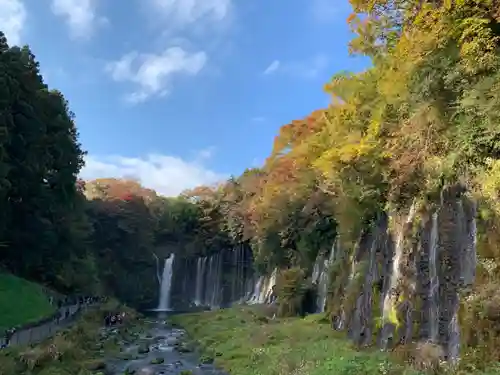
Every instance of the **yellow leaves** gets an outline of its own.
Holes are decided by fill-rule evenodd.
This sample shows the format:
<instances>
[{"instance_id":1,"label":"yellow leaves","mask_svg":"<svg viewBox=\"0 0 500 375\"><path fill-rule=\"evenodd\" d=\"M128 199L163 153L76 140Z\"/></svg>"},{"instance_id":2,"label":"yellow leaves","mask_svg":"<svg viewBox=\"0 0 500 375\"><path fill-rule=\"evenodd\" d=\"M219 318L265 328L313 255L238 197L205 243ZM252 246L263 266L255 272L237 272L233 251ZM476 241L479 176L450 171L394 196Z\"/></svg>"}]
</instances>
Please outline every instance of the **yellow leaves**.
<instances>
[{"instance_id":1,"label":"yellow leaves","mask_svg":"<svg viewBox=\"0 0 500 375\"><path fill-rule=\"evenodd\" d=\"M497 213L500 213L500 160L496 159L488 158L486 162L486 169L480 170L477 176L477 185L481 195L488 200Z\"/></svg>"},{"instance_id":2,"label":"yellow leaves","mask_svg":"<svg viewBox=\"0 0 500 375\"><path fill-rule=\"evenodd\" d=\"M496 47L500 39L494 35L490 25L490 20L485 18L469 17L460 22L457 30L458 36L458 41L461 47L461 55L463 59L463 64L467 71L474 73L480 70L492 68L497 58L495 53Z\"/></svg>"}]
</instances>

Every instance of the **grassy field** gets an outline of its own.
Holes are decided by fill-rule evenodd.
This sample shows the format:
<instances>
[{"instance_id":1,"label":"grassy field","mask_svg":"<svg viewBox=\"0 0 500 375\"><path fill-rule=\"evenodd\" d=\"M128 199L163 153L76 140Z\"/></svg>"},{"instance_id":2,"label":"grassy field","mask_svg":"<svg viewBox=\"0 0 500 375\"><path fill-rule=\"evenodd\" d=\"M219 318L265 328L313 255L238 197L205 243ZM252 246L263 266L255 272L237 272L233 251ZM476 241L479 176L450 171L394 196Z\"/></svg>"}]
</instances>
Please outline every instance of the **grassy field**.
<instances>
[{"instance_id":1,"label":"grassy field","mask_svg":"<svg viewBox=\"0 0 500 375\"><path fill-rule=\"evenodd\" d=\"M52 314L55 310L50 304L47 296L44 292L41 286L9 274L0 273L0 333L8 328L39 320Z\"/></svg>"},{"instance_id":2,"label":"grassy field","mask_svg":"<svg viewBox=\"0 0 500 375\"><path fill-rule=\"evenodd\" d=\"M327 323L321 321L321 315L311 315L303 319L298 318L279 320L269 320L261 308L253 307L237 307L225 310L173 316L173 322L184 327L192 338L198 342L207 356L213 358L216 364L233 375L323 375L327 374L344 375L374 375L416 374L416 371L390 361L387 356L379 351L357 351L335 333Z\"/></svg>"}]
</instances>

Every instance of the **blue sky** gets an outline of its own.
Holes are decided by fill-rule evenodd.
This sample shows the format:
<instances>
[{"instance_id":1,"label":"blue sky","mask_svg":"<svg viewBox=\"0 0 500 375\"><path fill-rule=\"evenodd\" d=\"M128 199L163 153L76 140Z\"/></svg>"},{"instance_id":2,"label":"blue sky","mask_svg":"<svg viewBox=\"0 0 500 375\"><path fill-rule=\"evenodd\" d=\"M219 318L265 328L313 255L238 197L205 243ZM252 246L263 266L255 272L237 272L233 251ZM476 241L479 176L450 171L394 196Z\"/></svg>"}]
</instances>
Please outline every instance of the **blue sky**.
<instances>
[{"instance_id":1,"label":"blue sky","mask_svg":"<svg viewBox=\"0 0 500 375\"><path fill-rule=\"evenodd\" d=\"M11 44L29 44L41 65L41 70L49 86L62 90L75 114L83 146L88 152L87 164L82 173L83 178L110 177L132 177L166 195L175 195L187 188L206 183L213 183L231 174L238 175L247 167L260 165L269 153L275 136L280 126L327 105L330 99L321 89L334 73L343 70L360 71L368 65L367 59L348 57L347 44L351 36L345 21L351 9L347 0L121 0L0 0L0 23Z\"/></svg>"}]
</instances>

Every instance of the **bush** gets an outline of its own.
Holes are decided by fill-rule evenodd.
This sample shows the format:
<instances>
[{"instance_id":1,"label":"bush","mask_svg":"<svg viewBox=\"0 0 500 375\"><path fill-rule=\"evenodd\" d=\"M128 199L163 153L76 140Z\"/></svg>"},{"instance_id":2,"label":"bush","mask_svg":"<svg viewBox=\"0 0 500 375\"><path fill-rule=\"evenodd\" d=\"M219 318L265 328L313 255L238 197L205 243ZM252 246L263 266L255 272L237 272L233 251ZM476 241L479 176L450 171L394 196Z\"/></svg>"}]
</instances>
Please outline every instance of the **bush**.
<instances>
[{"instance_id":1,"label":"bush","mask_svg":"<svg viewBox=\"0 0 500 375\"><path fill-rule=\"evenodd\" d=\"M280 317L290 317L304 314L303 302L307 287L304 270L296 267L281 272L278 278L276 287L278 299L278 308L277 315Z\"/></svg>"}]
</instances>

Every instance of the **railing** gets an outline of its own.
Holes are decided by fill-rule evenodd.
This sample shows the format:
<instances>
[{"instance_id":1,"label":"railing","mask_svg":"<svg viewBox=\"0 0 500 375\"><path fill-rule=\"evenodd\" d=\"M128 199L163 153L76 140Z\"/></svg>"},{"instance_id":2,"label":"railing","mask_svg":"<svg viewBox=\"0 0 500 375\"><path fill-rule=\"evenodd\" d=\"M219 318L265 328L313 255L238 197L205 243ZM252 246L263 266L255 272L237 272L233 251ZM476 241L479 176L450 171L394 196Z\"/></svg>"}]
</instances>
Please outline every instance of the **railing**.
<instances>
[{"instance_id":1,"label":"railing","mask_svg":"<svg viewBox=\"0 0 500 375\"><path fill-rule=\"evenodd\" d=\"M29 345L38 343L52 336L60 330L66 327L75 321L81 311L88 309L92 305L86 304L76 304L61 307L57 312L50 317L38 322L26 325L16 330L10 339L8 346L25 345ZM4 347L6 342L5 332L0 332L0 347Z\"/></svg>"}]
</instances>

